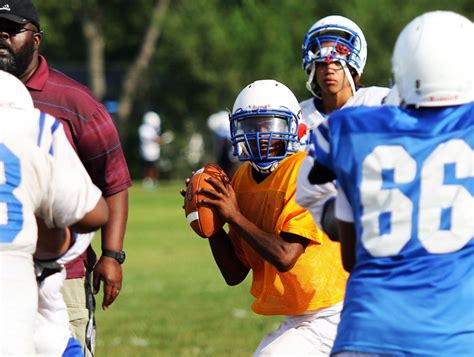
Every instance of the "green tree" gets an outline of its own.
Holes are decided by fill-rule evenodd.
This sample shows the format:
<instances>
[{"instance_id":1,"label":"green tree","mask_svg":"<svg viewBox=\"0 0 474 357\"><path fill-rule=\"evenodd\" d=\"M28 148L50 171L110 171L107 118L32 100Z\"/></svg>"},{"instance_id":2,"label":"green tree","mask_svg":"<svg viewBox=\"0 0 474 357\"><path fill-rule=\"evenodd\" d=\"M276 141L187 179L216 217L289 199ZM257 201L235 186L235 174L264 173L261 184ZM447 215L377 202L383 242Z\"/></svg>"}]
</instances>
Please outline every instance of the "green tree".
<instances>
[{"instance_id":1,"label":"green tree","mask_svg":"<svg viewBox=\"0 0 474 357\"><path fill-rule=\"evenodd\" d=\"M388 85L390 78L390 58L397 35L407 22L424 12L439 9L456 11L472 19L474 15L474 2L470 0L419 0L415 1L389 0L349 0L343 1L283 0L173 0L159 26L161 33L156 50L149 60L149 69L140 69L136 89L130 92L135 96L123 118L122 136L132 170L138 161L136 129L145 110L154 109L162 115L164 130L172 130L176 135L173 144L163 148L163 154L174 161L172 176L184 177L192 168L182 158L190 136L197 132L205 136L208 151L203 161L211 161L211 139L206 123L207 117L216 111L232 107L234 99L243 86L257 79L271 78L284 82L301 101L310 95L305 89L306 75L301 67L301 44L307 31L316 20L328 15L338 14L352 19L362 28L368 42L368 60L362 79L365 85ZM121 75L119 83L108 82L105 98L119 99L125 80L125 74L132 66L152 19L155 0L134 0L132 9L129 2L121 0L102 2L95 0L70 0L63 2L52 0L36 0L45 34L43 49L51 63L90 63L87 49L89 44L82 31L81 13L86 13L81 5L87 4L89 12L98 4L100 11L94 10L92 19L98 18L104 38L104 69L118 68Z\"/></svg>"}]
</instances>

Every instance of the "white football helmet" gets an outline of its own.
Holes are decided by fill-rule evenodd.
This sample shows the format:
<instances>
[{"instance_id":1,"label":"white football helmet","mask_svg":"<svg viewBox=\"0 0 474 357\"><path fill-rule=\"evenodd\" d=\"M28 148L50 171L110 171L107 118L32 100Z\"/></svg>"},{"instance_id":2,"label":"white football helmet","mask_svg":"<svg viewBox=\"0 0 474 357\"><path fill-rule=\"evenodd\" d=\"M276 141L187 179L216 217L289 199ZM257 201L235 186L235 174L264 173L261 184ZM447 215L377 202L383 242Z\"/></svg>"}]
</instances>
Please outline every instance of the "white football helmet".
<instances>
[{"instance_id":1,"label":"white football helmet","mask_svg":"<svg viewBox=\"0 0 474 357\"><path fill-rule=\"evenodd\" d=\"M210 130L216 135L221 138L230 139L230 128L229 115L228 111L223 110L218 112L214 113L208 117L207 124Z\"/></svg>"},{"instance_id":2,"label":"white football helmet","mask_svg":"<svg viewBox=\"0 0 474 357\"><path fill-rule=\"evenodd\" d=\"M429 107L459 105L473 101L474 85L474 66L469 62L474 56L474 26L470 20L456 13L447 11L432 11L424 14L414 19L402 30L396 42L392 59L392 69L399 93L403 105L411 105Z\"/></svg>"},{"instance_id":3,"label":"white football helmet","mask_svg":"<svg viewBox=\"0 0 474 357\"><path fill-rule=\"evenodd\" d=\"M338 15L331 15L321 19L311 26L304 39L302 47L302 66L309 76L307 87L313 94L317 96L313 82L316 62L327 62L338 61L343 65L346 75L350 81L354 93L355 89L350 72L347 68L348 65L355 70L360 77L362 75L367 59L367 43L364 34L358 25L349 19ZM330 47L322 47L322 44L330 42L335 44Z\"/></svg>"},{"instance_id":4,"label":"white football helmet","mask_svg":"<svg viewBox=\"0 0 474 357\"><path fill-rule=\"evenodd\" d=\"M0 107L6 107L20 109L33 109L34 107L32 98L29 92L24 84L17 78L13 75L7 72L0 70Z\"/></svg>"},{"instance_id":5,"label":"white football helmet","mask_svg":"<svg viewBox=\"0 0 474 357\"><path fill-rule=\"evenodd\" d=\"M236 99L230 116L231 138L234 148L234 155L238 156L240 161L249 161L256 170L262 173L269 173L273 171L282 159L286 158L290 153L298 151L299 143L297 135L299 123L301 119L301 110L297 99L288 87L274 80L260 80L247 85L240 93Z\"/></svg>"},{"instance_id":6,"label":"white football helmet","mask_svg":"<svg viewBox=\"0 0 474 357\"><path fill-rule=\"evenodd\" d=\"M143 123L147 124L153 127L158 130L159 128L160 130L161 122L160 115L153 111L149 111L145 113L143 117Z\"/></svg>"}]
</instances>

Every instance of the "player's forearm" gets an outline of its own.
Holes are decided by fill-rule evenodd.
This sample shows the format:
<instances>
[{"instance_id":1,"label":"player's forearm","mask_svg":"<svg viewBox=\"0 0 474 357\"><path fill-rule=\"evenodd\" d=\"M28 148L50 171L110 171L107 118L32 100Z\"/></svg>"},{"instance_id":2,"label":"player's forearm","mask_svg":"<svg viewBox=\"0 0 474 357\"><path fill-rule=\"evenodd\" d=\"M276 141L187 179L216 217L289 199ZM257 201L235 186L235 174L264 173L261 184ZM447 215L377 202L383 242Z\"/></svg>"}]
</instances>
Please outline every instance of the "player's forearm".
<instances>
[{"instance_id":1,"label":"player's forearm","mask_svg":"<svg viewBox=\"0 0 474 357\"><path fill-rule=\"evenodd\" d=\"M125 190L105 198L106 201L109 208L109 219L107 224L102 227L102 249L105 249L113 251L119 251L123 250L123 244L128 215L128 190Z\"/></svg>"},{"instance_id":2,"label":"player's forearm","mask_svg":"<svg viewBox=\"0 0 474 357\"><path fill-rule=\"evenodd\" d=\"M353 223L346 222L339 220L337 220L339 235L341 246L341 256L344 268L347 272L351 272L356 263L356 259L355 250L356 240L355 227Z\"/></svg>"},{"instance_id":3,"label":"player's forearm","mask_svg":"<svg viewBox=\"0 0 474 357\"><path fill-rule=\"evenodd\" d=\"M219 269L227 284L233 286L241 283L245 279L250 269L244 266L236 254L229 237L223 229L222 229L208 239L214 259Z\"/></svg>"},{"instance_id":4,"label":"player's forearm","mask_svg":"<svg viewBox=\"0 0 474 357\"><path fill-rule=\"evenodd\" d=\"M107 202L101 196L95 207L89 212L80 220L70 227L74 231L78 233L87 233L92 232L98 229L102 226L108 221L109 213Z\"/></svg>"},{"instance_id":5,"label":"player's forearm","mask_svg":"<svg viewBox=\"0 0 474 357\"><path fill-rule=\"evenodd\" d=\"M280 271L287 271L293 266L295 261L293 252L294 248L291 244L287 242L279 235L272 233L268 233L262 230L241 214L237 214L232 222L229 223L239 236L245 240L262 258L272 264Z\"/></svg>"}]
</instances>

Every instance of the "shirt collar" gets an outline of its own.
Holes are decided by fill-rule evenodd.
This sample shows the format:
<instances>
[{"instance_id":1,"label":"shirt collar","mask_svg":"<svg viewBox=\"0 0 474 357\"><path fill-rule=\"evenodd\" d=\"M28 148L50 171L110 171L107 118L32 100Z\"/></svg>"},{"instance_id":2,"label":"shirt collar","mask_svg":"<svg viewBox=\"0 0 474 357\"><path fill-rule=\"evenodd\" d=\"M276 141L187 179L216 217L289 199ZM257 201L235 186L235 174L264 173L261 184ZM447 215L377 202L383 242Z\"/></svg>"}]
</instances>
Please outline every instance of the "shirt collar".
<instances>
[{"instance_id":1,"label":"shirt collar","mask_svg":"<svg viewBox=\"0 0 474 357\"><path fill-rule=\"evenodd\" d=\"M46 60L43 56L39 55L39 64L36 70L26 83L26 87L31 90L42 91L45 86L49 76L49 72L48 65Z\"/></svg>"}]
</instances>

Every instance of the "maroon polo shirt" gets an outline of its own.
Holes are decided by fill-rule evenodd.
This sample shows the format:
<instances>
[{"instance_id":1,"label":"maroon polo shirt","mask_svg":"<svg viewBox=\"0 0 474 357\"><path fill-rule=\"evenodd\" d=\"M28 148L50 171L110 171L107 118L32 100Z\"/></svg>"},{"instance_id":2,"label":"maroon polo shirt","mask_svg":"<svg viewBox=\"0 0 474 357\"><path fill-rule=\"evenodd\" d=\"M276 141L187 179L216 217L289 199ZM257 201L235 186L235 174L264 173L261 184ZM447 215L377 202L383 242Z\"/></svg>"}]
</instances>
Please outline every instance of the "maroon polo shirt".
<instances>
[{"instance_id":1,"label":"maroon polo shirt","mask_svg":"<svg viewBox=\"0 0 474 357\"><path fill-rule=\"evenodd\" d=\"M116 128L109 114L103 105L96 99L88 88L56 70L48 67L46 60L43 56L39 56L39 65L36 71L26 84L34 101L35 108L52 115L61 121L68 139L77 153L95 185L99 187L105 197L109 196L124 190L131 186L131 180L128 168ZM67 278L76 278L85 276L85 270L84 265L87 260L87 251L82 256L66 265L67 273Z\"/></svg>"}]
</instances>

